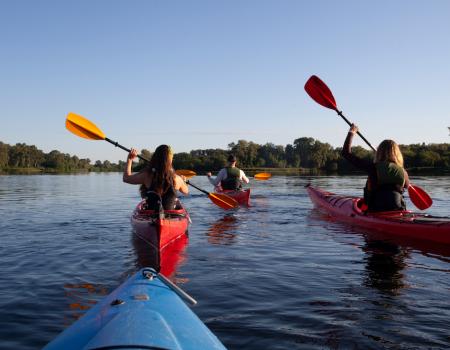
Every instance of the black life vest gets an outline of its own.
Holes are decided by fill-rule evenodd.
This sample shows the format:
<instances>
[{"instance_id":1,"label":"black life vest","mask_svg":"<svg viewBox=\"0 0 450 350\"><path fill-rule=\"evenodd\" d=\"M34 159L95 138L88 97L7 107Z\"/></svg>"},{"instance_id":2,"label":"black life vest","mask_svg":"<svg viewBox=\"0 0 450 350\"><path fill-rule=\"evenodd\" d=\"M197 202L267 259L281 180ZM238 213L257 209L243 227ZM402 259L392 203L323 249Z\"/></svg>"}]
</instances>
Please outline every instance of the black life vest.
<instances>
[{"instance_id":1,"label":"black life vest","mask_svg":"<svg viewBox=\"0 0 450 350\"><path fill-rule=\"evenodd\" d=\"M241 188L242 188L242 184L240 180L240 169L236 167L226 167L227 174L227 178L221 181L221 185L222 189L227 190L237 190Z\"/></svg>"},{"instance_id":2,"label":"black life vest","mask_svg":"<svg viewBox=\"0 0 450 350\"><path fill-rule=\"evenodd\" d=\"M404 210L406 209L406 205L403 196L405 177L404 169L400 166L391 162L380 162L375 164L375 171L373 175L368 178L364 192L364 197L365 201L368 205L369 211L381 211Z\"/></svg>"}]
</instances>

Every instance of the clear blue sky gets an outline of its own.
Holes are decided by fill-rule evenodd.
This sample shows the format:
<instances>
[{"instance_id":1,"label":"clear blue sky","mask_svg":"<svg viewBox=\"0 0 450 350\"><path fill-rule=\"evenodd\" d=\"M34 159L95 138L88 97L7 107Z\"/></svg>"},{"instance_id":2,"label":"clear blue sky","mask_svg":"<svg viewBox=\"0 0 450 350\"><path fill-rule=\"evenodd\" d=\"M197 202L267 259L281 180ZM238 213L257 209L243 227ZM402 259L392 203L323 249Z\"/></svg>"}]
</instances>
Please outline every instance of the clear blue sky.
<instances>
[{"instance_id":1,"label":"clear blue sky","mask_svg":"<svg viewBox=\"0 0 450 350\"><path fill-rule=\"evenodd\" d=\"M138 1L88 0L83 1L43 0L2 0L0 4L0 122L0 141L12 144L23 142L34 145L46 152L55 149L85 158L116 161L127 157L124 152L103 141L87 141L68 133L64 127L65 116L70 111L83 115L99 126L108 137L128 147L153 149L161 143L171 144L177 152L208 148L226 148L229 143L242 139L262 144L269 142L284 145L303 135L337 146L342 143L348 127L334 112L318 105L307 96L303 87L310 75L316 74L326 82L333 92L339 107L349 119L358 124L363 135L376 146L383 138L391 138L401 143L441 143L450 141L447 128L450 124L450 0L351 1L284 1L280 0Z\"/></svg>"}]
</instances>

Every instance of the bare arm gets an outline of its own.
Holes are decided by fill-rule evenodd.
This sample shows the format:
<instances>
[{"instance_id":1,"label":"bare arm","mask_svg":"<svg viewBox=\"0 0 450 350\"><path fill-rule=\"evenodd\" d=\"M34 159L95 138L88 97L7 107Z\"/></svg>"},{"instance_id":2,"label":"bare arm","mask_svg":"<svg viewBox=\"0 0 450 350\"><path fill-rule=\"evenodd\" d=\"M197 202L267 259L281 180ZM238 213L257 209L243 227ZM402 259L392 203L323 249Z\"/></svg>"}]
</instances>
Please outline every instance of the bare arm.
<instances>
[{"instance_id":1,"label":"bare arm","mask_svg":"<svg viewBox=\"0 0 450 350\"><path fill-rule=\"evenodd\" d=\"M185 177L183 176L175 175L174 181L175 183L175 189L186 195L189 194L189 190L188 186L185 181Z\"/></svg>"},{"instance_id":2,"label":"bare arm","mask_svg":"<svg viewBox=\"0 0 450 350\"><path fill-rule=\"evenodd\" d=\"M127 158L127 162L123 175L123 182L131 184L145 184L146 177L146 173L138 173L132 174L132 167L133 159L136 158L137 154L138 153L136 149L132 148Z\"/></svg>"}]
</instances>

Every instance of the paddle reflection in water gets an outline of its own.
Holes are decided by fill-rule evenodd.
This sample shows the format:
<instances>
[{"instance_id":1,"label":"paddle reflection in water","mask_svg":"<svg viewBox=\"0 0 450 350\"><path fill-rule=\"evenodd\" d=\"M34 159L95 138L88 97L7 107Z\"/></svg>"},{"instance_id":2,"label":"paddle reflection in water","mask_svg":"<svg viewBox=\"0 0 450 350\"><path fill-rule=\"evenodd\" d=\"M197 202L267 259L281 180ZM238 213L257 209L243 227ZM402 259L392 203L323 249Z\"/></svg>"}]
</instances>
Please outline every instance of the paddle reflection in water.
<instances>
[{"instance_id":1,"label":"paddle reflection in water","mask_svg":"<svg viewBox=\"0 0 450 350\"><path fill-rule=\"evenodd\" d=\"M188 236L184 234L161 250L141 237L133 233L132 236L132 242L136 257L135 265L137 270L146 267L151 267L153 268L167 277L173 280L175 279L177 268L183 264L186 260L186 252L185 252L188 242ZM177 282L188 282L186 280L177 279Z\"/></svg>"},{"instance_id":2,"label":"paddle reflection in water","mask_svg":"<svg viewBox=\"0 0 450 350\"><path fill-rule=\"evenodd\" d=\"M65 313L63 322L64 326L68 327L75 321L81 317L100 300L109 293L108 287L104 285L85 282L83 283L68 283L64 284L64 290L69 306L69 312Z\"/></svg>"},{"instance_id":3,"label":"paddle reflection in water","mask_svg":"<svg viewBox=\"0 0 450 350\"><path fill-rule=\"evenodd\" d=\"M220 219L214 222L209 228L206 232L206 234L208 237L208 243L215 245L231 245L235 243L236 237L235 233L238 226L238 221L237 217L233 214L226 214Z\"/></svg>"}]
</instances>

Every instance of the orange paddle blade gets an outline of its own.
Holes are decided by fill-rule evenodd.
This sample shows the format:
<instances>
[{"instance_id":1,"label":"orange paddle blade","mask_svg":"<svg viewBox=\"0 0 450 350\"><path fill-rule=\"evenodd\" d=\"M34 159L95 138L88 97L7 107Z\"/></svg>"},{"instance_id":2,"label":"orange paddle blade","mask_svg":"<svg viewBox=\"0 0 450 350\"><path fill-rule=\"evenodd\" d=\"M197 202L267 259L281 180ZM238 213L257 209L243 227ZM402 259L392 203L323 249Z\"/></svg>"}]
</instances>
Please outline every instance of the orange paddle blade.
<instances>
[{"instance_id":1,"label":"orange paddle blade","mask_svg":"<svg viewBox=\"0 0 450 350\"><path fill-rule=\"evenodd\" d=\"M83 117L74 113L70 112L67 116L66 121L66 127L69 131L78 136L84 138L92 140L105 140L106 136L95 124Z\"/></svg>"},{"instance_id":2,"label":"orange paddle blade","mask_svg":"<svg viewBox=\"0 0 450 350\"><path fill-rule=\"evenodd\" d=\"M410 198L412 202L418 209L423 210L427 209L431 206L433 202L431 198L424 190L417 186L409 185L408 189L408 193Z\"/></svg>"},{"instance_id":3,"label":"orange paddle blade","mask_svg":"<svg viewBox=\"0 0 450 350\"><path fill-rule=\"evenodd\" d=\"M264 173L258 173L254 175L254 179L259 180L267 180L271 178L273 176L269 173L268 173L262 172Z\"/></svg>"},{"instance_id":4,"label":"orange paddle blade","mask_svg":"<svg viewBox=\"0 0 450 350\"><path fill-rule=\"evenodd\" d=\"M189 179L197 175L194 171L190 170L186 170L180 169L175 171L177 175L184 176Z\"/></svg>"},{"instance_id":5,"label":"orange paddle blade","mask_svg":"<svg viewBox=\"0 0 450 350\"><path fill-rule=\"evenodd\" d=\"M214 193L209 193L208 196L209 198L213 203L226 210L231 209L238 207L238 202L234 199L224 194Z\"/></svg>"}]
</instances>

